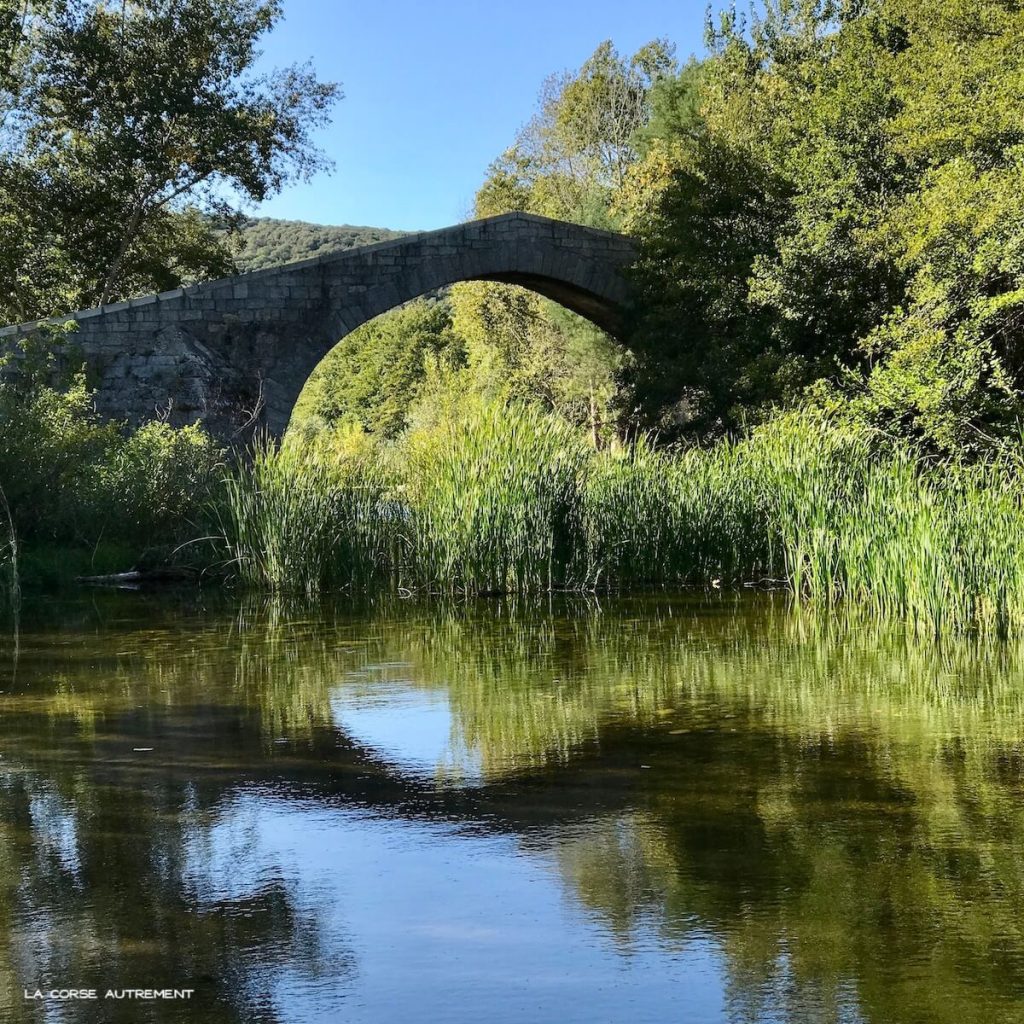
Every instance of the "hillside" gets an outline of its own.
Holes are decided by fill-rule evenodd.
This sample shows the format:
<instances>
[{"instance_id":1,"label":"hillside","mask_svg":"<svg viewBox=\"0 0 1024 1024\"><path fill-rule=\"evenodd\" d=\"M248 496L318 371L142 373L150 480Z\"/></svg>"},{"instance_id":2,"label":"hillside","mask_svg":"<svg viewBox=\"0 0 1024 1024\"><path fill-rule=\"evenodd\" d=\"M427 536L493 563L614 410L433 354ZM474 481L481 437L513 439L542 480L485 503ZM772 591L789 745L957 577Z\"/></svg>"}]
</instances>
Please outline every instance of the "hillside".
<instances>
[{"instance_id":1,"label":"hillside","mask_svg":"<svg viewBox=\"0 0 1024 1024\"><path fill-rule=\"evenodd\" d=\"M364 245L400 237L404 232L381 228L346 225L334 226L271 218L251 218L242 229L241 236L236 242L236 260L240 271L251 271L304 259L323 253L345 250Z\"/></svg>"}]
</instances>

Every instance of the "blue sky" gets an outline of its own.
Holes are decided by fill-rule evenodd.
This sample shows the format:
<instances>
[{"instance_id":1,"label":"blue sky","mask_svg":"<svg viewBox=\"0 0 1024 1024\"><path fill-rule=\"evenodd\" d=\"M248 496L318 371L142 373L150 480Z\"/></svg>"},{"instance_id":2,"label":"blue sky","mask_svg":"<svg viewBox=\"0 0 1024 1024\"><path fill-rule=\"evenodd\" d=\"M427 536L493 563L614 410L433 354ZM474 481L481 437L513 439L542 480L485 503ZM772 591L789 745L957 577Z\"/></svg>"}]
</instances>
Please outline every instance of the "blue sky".
<instances>
[{"instance_id":1,"label":"blue sky","mask_svg":"<svg viewBox=\"0 0 1024 1024\"><path fill-rule=\"evenodd\" d=\"M410 230L437 228L464 219L489 163L512 142L519 127L531 116L539 87L547 74L578 67L602 40L611 38L621 52L631 53L655 36L675 41L680 58L703 50L704 0L428 0L284 0L284 19L264 42L264 62L271 67L310 60L321 78L341 82L345 95L335 109L331 126L318 134L321 146L336 164L333 173L292 187L259 207L258 214L332 224L351 223Z\"/></svg>"}]
</instances>

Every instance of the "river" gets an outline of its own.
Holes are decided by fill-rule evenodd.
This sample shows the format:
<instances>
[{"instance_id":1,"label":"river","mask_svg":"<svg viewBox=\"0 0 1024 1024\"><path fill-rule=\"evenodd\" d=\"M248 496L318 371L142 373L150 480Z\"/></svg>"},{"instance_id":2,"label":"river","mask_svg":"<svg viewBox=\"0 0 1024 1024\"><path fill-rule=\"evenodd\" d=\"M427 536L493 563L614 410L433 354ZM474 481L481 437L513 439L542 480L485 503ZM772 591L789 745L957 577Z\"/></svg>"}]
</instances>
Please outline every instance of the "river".
<instances>
[{"instance_id":1,"label":"river","mask_svg":"<svg viewBox=\"0 0 1024 1024\"><path fill-rule=\"evenodd\" d=\"M443 603L382 599L303 605L190 591L93 592L25 600L16 629L8 614L0 647L0 1020L14 1022L536 1022L844 1022L1005 1022L1024 1021L1024 648L991 642L945 642L796 615L783 598L732 595Z\"/></svg>"}]
</instances>

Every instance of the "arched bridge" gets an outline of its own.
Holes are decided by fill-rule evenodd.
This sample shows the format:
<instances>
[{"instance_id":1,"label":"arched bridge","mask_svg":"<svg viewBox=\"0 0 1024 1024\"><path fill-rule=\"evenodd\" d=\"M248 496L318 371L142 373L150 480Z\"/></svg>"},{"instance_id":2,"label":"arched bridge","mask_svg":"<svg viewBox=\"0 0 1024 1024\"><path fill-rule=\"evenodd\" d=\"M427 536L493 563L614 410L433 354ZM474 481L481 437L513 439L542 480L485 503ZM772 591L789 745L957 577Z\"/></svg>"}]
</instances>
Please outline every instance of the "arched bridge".
<instances>
[{"instance_id":1,"label":"arched bridge","mask_svg":"<svg viewBox=\"0 0 1024 1024\"><path fill-rule=\"evenodd\" d=\"M374 317L423 294L464 280L490 280L522 285L555 300L615 335L628 290L621 271L635 257L631 242L622 236L522 213L511 213L163 293L71 314L77 325L66 359L85 364L101 415L134 423L160 417L176 425L202 421L215 437L227 442L245 441L258 426L282 435L303 386L316 365L342 337ZM1 348L37 327L31 324L0 329Z\"/></svg>"}]
</instances>

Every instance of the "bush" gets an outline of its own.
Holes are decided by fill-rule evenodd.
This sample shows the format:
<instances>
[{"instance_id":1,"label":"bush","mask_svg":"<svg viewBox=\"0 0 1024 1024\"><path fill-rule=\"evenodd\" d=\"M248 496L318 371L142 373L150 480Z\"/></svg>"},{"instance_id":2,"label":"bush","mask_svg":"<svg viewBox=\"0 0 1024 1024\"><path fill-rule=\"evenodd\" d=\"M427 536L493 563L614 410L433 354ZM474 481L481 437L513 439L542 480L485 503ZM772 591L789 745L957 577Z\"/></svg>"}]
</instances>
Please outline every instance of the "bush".
<instances>
[{"instance_id":1,"label":"bush","mask_svg":"<svg viewBox=\"0 0 1024 1024\"><path fill-rule=\"evenodd\" d=\"M127 435L119 435L94 475L93 503L97 513L104 507L117 525L121 537L139 545L177 543L191 538L207 515L203 506L223 464L223 453L197 424L175 429L164 422L149 422Z\"/></svg>"},{"instance_id":2,"label":"bush","mask_svg":"<svg viewBox=\"0 0 1024 1024\"><path fill-rule=\"evenodd\" d=\"M164 423L150 423L133 431L99 419L83 377L79 374L63 390L36 382L0 385L0 483L6 495L14 528L26 549L57 546L93 551L105 541L114 541L136 561L150 553L165 556L202 529L211 487L218 476L223 453L199 427L173 428Z\"/></svg>"}]
</instances>

